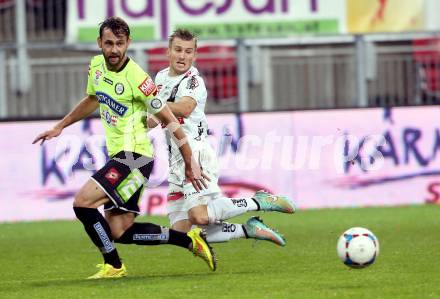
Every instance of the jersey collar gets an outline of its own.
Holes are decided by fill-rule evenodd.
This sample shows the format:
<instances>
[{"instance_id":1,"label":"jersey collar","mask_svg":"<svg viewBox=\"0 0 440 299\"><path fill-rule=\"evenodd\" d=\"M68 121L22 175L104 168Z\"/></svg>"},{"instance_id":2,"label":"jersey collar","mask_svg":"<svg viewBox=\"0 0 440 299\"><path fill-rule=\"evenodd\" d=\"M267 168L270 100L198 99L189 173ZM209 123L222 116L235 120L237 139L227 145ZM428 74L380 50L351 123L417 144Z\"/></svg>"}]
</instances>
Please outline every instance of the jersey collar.
<instances>
[{"instance_id":1,"label":"jersey collar","mask_svg":"<svg viewBox=\"0 0 440 299\"><path fill-rule=\"evenodd\" d=\"M126 60L124 63L116 72L117 73L118 73L124 70L124 69L130 60L130 59L128 56Z\"/></svg>"}]
</instances>

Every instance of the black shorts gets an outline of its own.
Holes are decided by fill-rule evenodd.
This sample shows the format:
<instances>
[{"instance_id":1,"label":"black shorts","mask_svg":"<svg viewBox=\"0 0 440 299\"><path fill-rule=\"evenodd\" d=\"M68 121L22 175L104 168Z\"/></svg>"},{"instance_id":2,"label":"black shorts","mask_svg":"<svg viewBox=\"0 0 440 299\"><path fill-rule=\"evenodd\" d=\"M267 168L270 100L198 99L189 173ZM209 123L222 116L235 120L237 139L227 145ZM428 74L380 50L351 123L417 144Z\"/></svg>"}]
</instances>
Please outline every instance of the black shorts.
<instances>
[{"instance_id":1,"label":"black shorts","mask_svg":"<svg viewBox=\"0 0 440 299\"><path fill-rule=\"evenodd\" d=\"M144 189L145 184L148 180L153 168L153 159L136 153L121 151L113 157L98 171L91 177L101 188L107 195L111 201L104 205L104 210L118 209L139 214L140 212L138 204Z\"/></svg>"}]
</instances>

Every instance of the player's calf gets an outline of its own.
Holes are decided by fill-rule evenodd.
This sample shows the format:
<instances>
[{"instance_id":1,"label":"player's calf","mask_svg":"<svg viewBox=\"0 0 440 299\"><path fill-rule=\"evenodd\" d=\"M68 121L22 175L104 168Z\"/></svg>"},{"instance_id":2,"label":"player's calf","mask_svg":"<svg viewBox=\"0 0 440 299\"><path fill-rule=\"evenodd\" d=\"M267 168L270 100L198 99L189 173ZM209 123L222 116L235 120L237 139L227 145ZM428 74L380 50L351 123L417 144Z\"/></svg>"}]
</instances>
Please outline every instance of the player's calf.
<instances>
[{"instance_id":1,"label":"player's calf","mask_svg":"<svg viewBox=\"0 0 440 299\"><path fill-rule=\"evenodd\" d=\"M115 246L114 246L110 228L107 222L97 209L80 207L74 207L74 211L77 217L82 223L87 233L94 244L99 248L103 255L105 264L108 264L117 269L121 268L122 264L118 254Z\"/></svg>"},{"instance_id":2,"label":"player's calf","mask_svg":"<svg viewBox=\"0 0 440 299\"><path fill-rule=\"evenodd\" d=\"M215 271L216 267L216 263L215 254L213 250L206 241L206 237L200 228L196 228L187 233L184 233L150 223L134 223L119 239L115 240L118 243L144 245L151 245L170 244L182 247L188 249L197 256L202 258L207 263L211 270Z\"/></svg>"}]
</instances>

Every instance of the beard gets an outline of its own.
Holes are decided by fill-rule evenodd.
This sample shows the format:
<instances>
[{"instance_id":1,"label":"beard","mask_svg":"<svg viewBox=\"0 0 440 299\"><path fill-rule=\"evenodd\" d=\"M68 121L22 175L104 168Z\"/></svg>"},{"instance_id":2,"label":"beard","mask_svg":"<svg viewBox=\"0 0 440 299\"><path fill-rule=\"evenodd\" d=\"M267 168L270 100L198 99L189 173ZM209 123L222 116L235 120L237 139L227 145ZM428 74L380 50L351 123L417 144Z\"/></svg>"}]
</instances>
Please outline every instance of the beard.
<instances>
[{"instance_id":1,"label":"beard","mask_svg":"<svg viewBox=\"0 0 440 299\"><path fill-rule=\"evenodd\" d=\"M111 54L107 56L104 53L105 60L107 64L108 65L114 67L118 66L121 62L123 60L124 56L125 53L119 55L117 54Z\"/></svg>"}]
</instances>

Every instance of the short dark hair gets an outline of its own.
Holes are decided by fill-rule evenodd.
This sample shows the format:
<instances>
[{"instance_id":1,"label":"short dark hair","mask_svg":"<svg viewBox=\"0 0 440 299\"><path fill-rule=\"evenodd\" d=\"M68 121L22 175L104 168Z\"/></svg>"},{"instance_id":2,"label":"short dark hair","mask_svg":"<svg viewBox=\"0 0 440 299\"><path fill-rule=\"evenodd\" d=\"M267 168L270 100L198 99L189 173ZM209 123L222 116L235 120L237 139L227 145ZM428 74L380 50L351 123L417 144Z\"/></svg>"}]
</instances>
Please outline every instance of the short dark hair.
<instances>
[{"instance_id":1,"label":"short dark hair","mask_svg":"<svg viewBox=\"0 0 440 299\"><path fill-rule=\"evenodd\" d=\"M195 48L197 48L197 38L195 34L188 30L183 28L177 28L169 37L169 46L170 48L173 41L175 38L179 38L185 41L190 41L194 39L195 43Z\"/></svg>"},{"instance_id":2,"label":"short dark hair","mask_svg":"<svg viewBox=\"0 0 440 299\"><path fill-rule=\"evenodd\" d=\"M117 36L124 35L128 38L130 38L130 30L128 25L122 18L113 16L106 19L104 22L100 23L99 33L99 37L102 38L103 33L104 29L108 28L109 29Z\"/></svg>"}]
</instances>

